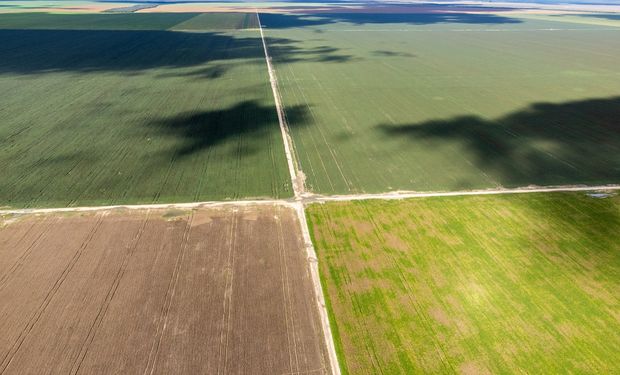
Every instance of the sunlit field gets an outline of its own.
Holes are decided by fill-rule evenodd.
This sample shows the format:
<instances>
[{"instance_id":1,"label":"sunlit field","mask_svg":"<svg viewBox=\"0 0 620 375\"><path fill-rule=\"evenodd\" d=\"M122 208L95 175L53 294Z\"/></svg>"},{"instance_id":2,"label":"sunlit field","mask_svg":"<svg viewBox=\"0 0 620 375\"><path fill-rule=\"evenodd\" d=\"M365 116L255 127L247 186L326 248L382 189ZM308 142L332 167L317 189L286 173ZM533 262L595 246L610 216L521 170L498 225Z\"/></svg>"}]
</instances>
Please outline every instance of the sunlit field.
<instances>
[{"instance_id":1,"label":"sunlit field","mask_svg":"<svg viewBox=\"0 0 620 375\"><path fill-rule=\"evenodd\" d=\"M308 207L307 213L322 270L323 286L328 298L343 373L360 374L393 373L553 373L564 372L587 373L617 373L620 369L620 325L618 319L620 286L620 197L579 193L552 193L497 196L426 198L401 201L371 201L318 204Z\"/></svg>"}]
</instances>

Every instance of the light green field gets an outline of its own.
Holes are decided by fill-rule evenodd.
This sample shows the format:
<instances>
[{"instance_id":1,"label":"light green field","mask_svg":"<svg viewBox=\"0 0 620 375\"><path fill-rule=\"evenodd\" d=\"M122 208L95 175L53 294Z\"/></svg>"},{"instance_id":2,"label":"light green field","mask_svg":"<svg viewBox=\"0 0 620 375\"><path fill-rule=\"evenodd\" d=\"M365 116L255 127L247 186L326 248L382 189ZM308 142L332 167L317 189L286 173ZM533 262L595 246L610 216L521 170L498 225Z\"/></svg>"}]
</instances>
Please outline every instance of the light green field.
<instances>
[{"instance_id":1,"label":"light green field","mask_svg":"<svg viewBox=\"0 0 620 375\"><path fill-rule=\"evenodd\" d=\"M620 197L595 198L582 193L551 193L494 196L429 198L401 201L365 201L311 205L307 212L318 257L343 373L360 374L441 373L586 373L613 374L620 370Z\"/></svg>"},{"instance_id":2,"label":"light green field","mask_svg":"<svg viewBox=\"0 0 620 375\"><path fill-rule=\"evenodd\" d=\"M291 192L280 132L259 33L255 30L213 31L208 18L191 14L94 14L88 15L0 14L0 141L0 206L28 207L133 203L178 202L261 197L289 197ZM247 24L247 15L219 19L220 28ZM166 29L191 22L190 27L203 33L172 32Z\"/></svg>"},{"instance_id":3,"label":"light green field","mask_svg":"<svg viewBox=\"0 0 620 375\"><path fill-rule=\"evenodd\" d=\"M267 35L273 42L285 37L295 42L271 48L285 107L306 106L311 115L308 125L299 128L291 121L292 134L309 189L322 194L416 190L420 191L453 190L506 186L617 183L620 179L620 68L620 27L612 27L610 18L604 25L568 22L578 16L556 17L551 20L526 19L500 14L341 14L287 15L260 15ZM292 52L303 53L304 59L289 58Z\"/></svg>"}]
</instances>

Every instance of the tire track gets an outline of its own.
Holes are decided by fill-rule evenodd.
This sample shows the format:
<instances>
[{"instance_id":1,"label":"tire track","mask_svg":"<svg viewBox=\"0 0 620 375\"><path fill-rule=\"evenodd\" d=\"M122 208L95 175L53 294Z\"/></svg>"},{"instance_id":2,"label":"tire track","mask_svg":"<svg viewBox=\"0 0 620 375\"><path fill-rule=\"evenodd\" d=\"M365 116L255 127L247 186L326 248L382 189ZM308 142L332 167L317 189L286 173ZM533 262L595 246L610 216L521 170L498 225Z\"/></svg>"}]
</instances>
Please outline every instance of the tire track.
<instances>
[{"instance_id":1,"label":"tire track","mask_svg":"<svg viewBox=\"0 0 620 375\"><path fill-rule=\"evenodd\" d=\"M16 272L20 265L22 265L24 261L31 253L34 248L38 246L44 236L49 232L51 227L53 223L57 222L57 219L52 223L48 223L32 242L24 251L15 261L15 262L0 279L0 290L4 289L4 288L10 277ZM25 239L30 232L35 228L34 222L25 234L20 237L20 242Z\"/></svg>"},{"instance_id":2,"label":"tire track","mask_svg":"<svg viewBox=\"0 0 620 375\"><path fill-rule=\"evenodd\" d=\"M297 340L295 326L294 315L292 311L292 306L288 264L285 252L284 240L284 236L281 219L277 218L278 238L278 253L280 260L280 273L282 292L284 303L284 312L287 341L287 347L289 358L290 372L299 372L299 360L297 350ZM293 353L290 352L292 348Z\"/></svg>"},{"instance_id":3,"label":"tire track","mask_svg":"<svg viewBox=\"0 0 620 375\"><path fill-rule=\"evenodd\" d=\"M174 269L168 288L163 306L160 320L161 326L158 324L156 332L159 332L157 340L153 342L143 374L153 374L155 370L162 342L168 323L168 319L170 310L178 282L180 270L189 242L189 238L194 215L193 211L187 222L182 238L181 249L178 254Z\"/></svg>"},{"instance_id":4,"label":"tire track","mask_svg":"<svg viewBox=\"0 0 620 375\"><path fill-rule=\"evenodd\" d=\"M231 228L229 233L230 243L228 255L226 281L224 293L222 323L222 330L220 336L220 340L218 362L218 374L227 374L227 358L232 319L231 320L232 310L232 300L234 276L234 263L235 254L237 218L236 210L235 208L232 212Z\"/></svg>"},{"instance_id":5,"label":"tire track","mask_svg":"<svg viewBox=\"0 0 620 375\"><path fill-rule=\"evenodd\" d=\"M150 216L150 211L147 211L143 223L134 237L131 245L125 255L120 267L116 274L103 302L91 326L74 365L70 373L76 375L79 371L81 366L89 351L92 342L105 317L111 302L125 273L128 264L131 257L135 251L144 232Z\"/></svg>"},{"instance_id":6,"label":"tire track","mask_svg":"<svg viewBox=\"0 0 620 375\"><path fill-rule=\"evenodd\" d=\"M104 215L99 215L97 222L89 233L87 237L78 250L71 259L57 280L48 292L43 301L35 313L31 318L14 344L4 357L0 365L0 374L4 373L10 364L23 343L33 329L60 288L84 251L88 246L94 237L103 222Z\"/></svg>"}]
</instances>

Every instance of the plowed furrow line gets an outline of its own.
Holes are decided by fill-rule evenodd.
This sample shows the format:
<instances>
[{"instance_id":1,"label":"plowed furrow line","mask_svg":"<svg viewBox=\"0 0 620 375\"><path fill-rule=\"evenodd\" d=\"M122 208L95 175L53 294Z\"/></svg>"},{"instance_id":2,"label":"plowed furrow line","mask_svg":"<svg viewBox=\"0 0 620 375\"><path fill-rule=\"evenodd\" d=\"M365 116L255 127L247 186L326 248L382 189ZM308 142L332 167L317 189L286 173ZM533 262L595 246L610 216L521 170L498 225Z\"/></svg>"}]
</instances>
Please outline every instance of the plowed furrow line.
<instances>
[{"instance_id":1,"label":"plowed furrow line","mask_svg":"<svg viewBox=\"0 0 620 375\"><path fill-rule=\"evenodd\" d=\"M227 374L227 361L228 347L230 338L230 334L232 330L232 300L234 281L234 273L236 237L236 233L237 219L236 210L233 209L231 227L229 236L230 240L230 245L228 253L226 283L224 293L222 324L222 329L220 337L218 368L218 374Z\"/></svg>"},{"instance_id":2,"label":"plowed furrow line","mask_svg":"<svg viewBox=\"0 0 620 375\"><path fill-rule=\"evenodd\" d=\"M156 332L157 339L153 343L143 375L153 374L156 368L158 357L165 332L167 327L169 314L179 277L180 270L189 241L189 237L193 220L193 211L187 223L182 238L181 248L177 257L164 302L160 316Z\"/></svg>"},{"instance_id":3,"label":"plowed furrow line","mask_svg":"<svg viewBox=\"0 0 620 375\"><path fill-rule=\"evenodd\" d=\"M47 224L43 229L37 236L33 241L24 251L6 273L0 277L0 290L4 289L5 286L11 275L13 275L20 266L31 253L34 248L40 243L45 234L50 231L51 224ZM27 237L27 236L35 226L34 223L22 237L20 241Z\"/></svg>"},{"instance_id":4,"label":"plowed furrow line","mask_svg":"<svg viewBox=\"0 0 620 375\"><path fill-rule=\"evenodd\" d=\"M115 276L112 284L99 310L93 323L90 328L84 343L81 348L77 359L71 371L71 374L77 374L89 350L91 344L96 334L99 327L100 327L112 300L125 273L128 264L131 257L135 251L144 232L149 219L150 213L148 210L146 216L143 222L126 253L120 267Z\"/></svg>"},{"instance_id":5,"label":"plowed furrow line","mask_svg":"<svg viewBox=\"0 0 620 375\"><path fill-rule=\"evenodd\" d=\"M88 246L94 237L104 219L104 215L99 215L98 219L96 223L81 246L71 259L57 280L47 294L41 304L18 337L15 343L7 353L0 364L0 374L4 373L10 364L23 343L33 329L60 288L84 251Z\"/></svg>"}]
</instances>

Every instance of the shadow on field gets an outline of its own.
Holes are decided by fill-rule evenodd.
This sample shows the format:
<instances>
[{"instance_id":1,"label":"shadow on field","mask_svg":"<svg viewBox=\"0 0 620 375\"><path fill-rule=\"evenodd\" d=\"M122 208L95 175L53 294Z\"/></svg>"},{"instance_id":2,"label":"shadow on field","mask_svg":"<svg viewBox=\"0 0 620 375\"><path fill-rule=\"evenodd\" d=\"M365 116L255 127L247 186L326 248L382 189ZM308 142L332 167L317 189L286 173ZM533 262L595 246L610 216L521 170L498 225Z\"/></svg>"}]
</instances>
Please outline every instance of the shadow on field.
<instances>
[{"instance_id":1,"label":"shadow on field","mask_svg":"<svg viewBox=\"0 0 620 375\"><path fill-rule=\"evenodd\" d=\"M373 55L379 57L416 57L415 55L407 52L403 52L384 50L376 50L371 52Z\"/></svg>"},{"instance_id":2,"label":"shadow on field","mask_svg":"<svg viewBox=\"0 0 620 375\"><path fill-rule=\"evenodd\" d=\"M11 73L26 74L50 72L90 72L109 71L133 73L156 68L171 69L168 73L162 73L162 77L179 75L209 78L219 78L232 66L231 61L243 59L254 59L259 63L264 63L264 54L260 37L236 37L228 34L214 33L194 33L162 31L64 30L0 30L0 73ZM324 47L311 49L300 47L301 42L284 38L270 38L268 42L271 50L281 52L279 60L284 63L305 60L328 62L345 62L351 57L339 54L336 48ZM199 66L211 62L220 63L216 66L202 67L194 72L179 72L172 69Z\"/></svg>"},{"instance_id":3,"label":"shadow on field","mask_svg":"<svg viewBox=\"0 0 620 375\"><path fill-rule=\"evenodd\" d=\"M557 103L536 103L529 107L494 120L488 120L474 116L462 116L444 120L437 120L421 123L396 125L382 124L376 126L378 130L389 136L398 137L407 137L413 140L431 140L439 142L446 139L459 140L478 167L505 186L522 186L532 184L548 185L590 183L620 183L620 97Z\"/></svg>"},{"instance_id":4,"label":"shadow on field","mask_svg":"<svg viewBox=\"0 0 620 375\"><path fill-rule=\"evenodd\" d=\"M161 135L169 136L180 140L184 143L170 151L180 157L188 156L204 150L226 141L237 138L250 139L260 138L271 133L278 123L277 113L274 105L262 105L254 101L245 101L225 109L183 114L168 118L161 119L150 123L149 126ZM286 115L289 122L295 126L305 126L308 122L308 114L305 106L294 106L286 109ZM244 155L251 153L252 149L245 149Z\"/></svg>"},{"instance_id":5,"label":"shadow on field","mask_svg":"<svg viewBox=\"0 0 620 375\"><path fill-rule=\"evenodd\" d=\"M266 37L266 42L268 45L270 56L278 63L287 63L303 61L310 62L322 62L327 63L331 62L342 63L359 59L349 54L343 54L339 48L324 45L315 47L303 47L304 43L300 41L284 38L278 38Z\"/></svg>"},{"instance_id":6,"label":"shadow on field","mask_svg":"<svg viewBox=\"0 0 620 375\"><path fill-rule=\"evenodd\" d=\"M94 13L87 14L55 13L45 13L32 10L25 12L0 14L0 29L46 29L69 30L165 30L190 19L198 15L200 13L118 13L114 14ZM71 9L64 7L60 9Z\"/></svg>"},{"instance_id":7,"label":"shadow on field","mask_svg":"<svg viewBox=\"0 0 620 375\"><path fill-rule=\"evenodd\" d=\"M582 17L594 18L605 19L615 21L620 21L620 14L577 14L577 16Z\"/></svg>"},{"instance_id":8,"label":"shadow on field","mask_svg":"<svg viewBox=\"0 0 620 375\"><path fill-rule=\"evenodd\" d=\"M235 38L231 36L212 33L188 33L161 31L60 30L0 30L0 39L3 43L0 47L0 73L32 73L62 71L86 72L107 71L137 71L156 68L170 68L189 67L215 61L231 60L249 58L263 58L261 46L256 38Z\"/></svg>"},{"instance_id":9,"label":"shadow on field","mask_svg":"<svg viewBox=\"0 0 620 375\"><path fill-rule=\"evenodd\" d=\"M354 25L377 24L393 24L416 25L424 25L442 23L477 24L510 24L523 22L518 19L490 14L456 13L442 12L417 13L315 13L302 15L288 14L261 14L261 23L268 28L278 29L328 25L338 23L349 23Z\"/></svg>"}]
</instances>

